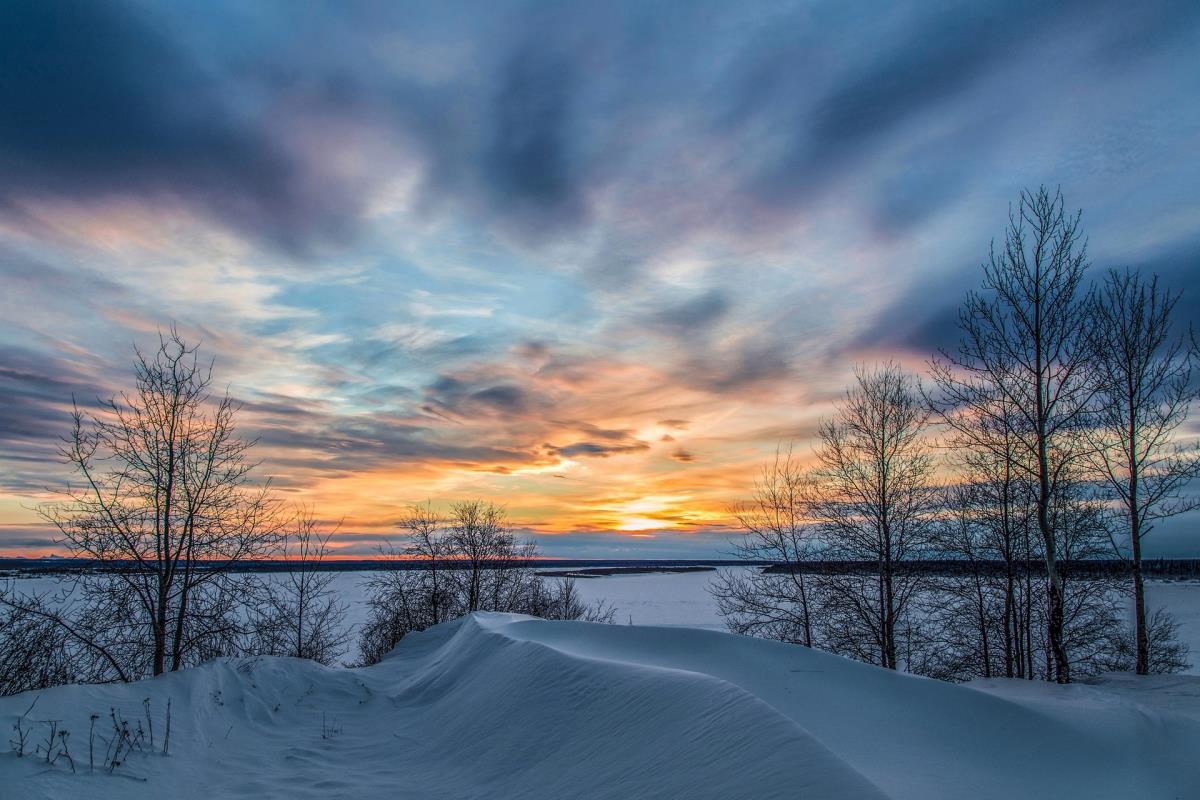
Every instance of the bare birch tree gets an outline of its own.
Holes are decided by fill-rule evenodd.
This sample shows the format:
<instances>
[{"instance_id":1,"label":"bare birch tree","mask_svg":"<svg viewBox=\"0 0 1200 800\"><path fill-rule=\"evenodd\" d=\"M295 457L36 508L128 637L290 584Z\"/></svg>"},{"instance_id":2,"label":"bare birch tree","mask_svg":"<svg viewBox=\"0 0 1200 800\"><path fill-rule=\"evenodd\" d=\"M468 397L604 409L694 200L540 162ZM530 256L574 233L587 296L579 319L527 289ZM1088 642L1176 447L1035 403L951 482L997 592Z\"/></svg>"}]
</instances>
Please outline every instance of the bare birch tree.
<instances>
[{"instance_id":1,"label":"bare birch tree","mask_svg":"<svg viewBox=\"0 0 1200 800\"><path fill-rule=\"evenodd\" d=\"M1008 656L1011 650L1006 623L1009 595L1004 592L1005 582L991 568L994 552L987 522L990 498L985 485L973 481L962 481L945 487L942 518L937 528L936 548L940 555L956 557L961 567L952 575L931 577L932 590L926 593L922 616L931 636L937 644L923 674L950 680L967 680L976 676L993 677L1001 652ZM1003 660L1008 666L1010 657Z\"/></svg>"},{"instance_id":2,"label":"bare birch tree","mask_svg":"<svg viewBox=\"0 0 1200 800\"><path fill-rule=\"evenodd\" d=\"M426 562L426 568L420 572L420 578L426 585L420 595L426 599L428 618L427 625L435 625L450 619L455 610L455 598L454 585L448 573L448 559L455 557L447 530L447 519L433 509L432 504L421 506L412 506L399 526L408 533L409 543L405 550L406 556Z\"/></svg>"},{"instance_id":3,"label":"bare birch tree","mask_svg":"<svg viewBox=\"0 0 1200 800\"><path fill-rule=\"evenodd\" d=\"M1007 677L1025 678L1033 674L1036 643L1045 637L1032 629L1037 603L1028 563L1041 555L1040 535L1036 523L1036 485L1031 479L1032 469L1018 460L1029 457L1017 431L1021 422L1015 406L1002 396L995 400L989 414L965 416L954 420L946 445L952 455L949 460L961 489L948 489L948 508L958 533L941 542L946 551L975 565L982 558L1003 563L1001 592L1003 597L1002 621L998 637L1004 649L989 648L997 663L983 673L1000 672Z\"/></svg>"},{"instance_id":4,"label":"bare birch tree","mask_svg":"<svg viewBox=\"0 0 1200 800\"><path fill-rule=\"evenodd\" d=\"M1142 540L1152 531L1157 521L1200 507L1200 499L1182 495L1187 484L1200 473L1200 450L1180 445L1174 436L1185 421L1198 391L1191 378L1196 349L1192 338L1173 330L1171 316L1180 295L1159 289L1157 275L1146 281L1135 270L1109 271L1095 299L1094 357L1100 386L1094 435L1093 464L1121 510L1128 536L1134 599L1135 670L1146 675L1151 667L1150 638L1142 569Z\"/></svg>"},{"instance_id":5,"label":"bare birch tree","mask_svg":"<svg viewBox=\"0 0 1200 800\"><path fill-rule=\"evenodd\" d=\"M979 448L995 448L992 436L977 436L979 418L998 420L1016 413L1015 432L1024 456L1013 463L1024 465L1036 486L1037 523L1045 562L1049 612L1047 624L1057 682L1070 681L1070 663L1063 636L1063 585L1056 561L1059 548L1050 513L1057 482L1087 454L1086 430L1095 390L1092 366L1090 305L1083 282L1087 265L1086 247L1080 235L1080 214L1066 215L1062 195L1041 188L1035 193L1023 192L1015 209L1011 210L1004 243L998 250L994 245L988 261L983 265L984 291L970 293L960 313L961 340L954 355L944 351L931 361L931 371L940 391L936 406L944 421Z\"/></svg>"}]
</instances>

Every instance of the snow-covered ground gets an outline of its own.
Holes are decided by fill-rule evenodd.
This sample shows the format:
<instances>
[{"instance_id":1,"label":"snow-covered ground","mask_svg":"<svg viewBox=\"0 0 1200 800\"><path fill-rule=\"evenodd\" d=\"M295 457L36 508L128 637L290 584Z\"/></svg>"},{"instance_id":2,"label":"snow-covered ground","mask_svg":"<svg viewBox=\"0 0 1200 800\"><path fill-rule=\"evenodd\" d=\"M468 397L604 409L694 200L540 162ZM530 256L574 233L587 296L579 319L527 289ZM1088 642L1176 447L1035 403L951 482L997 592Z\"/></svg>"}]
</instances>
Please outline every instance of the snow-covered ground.
<instances>
[{"instance_id":1,"label":"snow-covered ground","mask_svg":"<svg viewBox=\"0 0 1200 800\"><path fill-rule=\"evenodd\" d=\"M1148 581L1146 590L1148 606L1152 609L1165 608L1172 613L1179 624L1179 638L1190 646L1192 666L1185 674L1200 675L1200 582L1189 581L1168 582L1164 581Z\"/></svg>"},{"instance_id":2,"label":"snow-covered ground","mask_svg":"<svg viewBox=\"0 0 1200 800\"><path fill-rule=\"evenodd\" d=\"M582 598L591 603L607 602L617 610L613 621L620 624L686 626L725 631L726 627L718 612L716 602L707 589L716 572L691 572L687 573L661 573L626 575L615 575L576 580L575 585ZM740 567L722 569L748 569Z\"/></svg>"},{"instance_id":3,"label":"snow-covered ground","mask_svg":"<svg viewBox=\"0 0 1200 800\"><path fill-rule=\"evenodd\" d=\"M1144 683L1061 687L1010 680L960 686L898 674L802 648L702 629L556 622L500 614L478 614L406 638L382 664L358 670L324 668L302 660L272 658L225 660L136 684L63 687L42 691L27 723L39 734L46 728L35 720L56 719L68 728L77 773L32 756L0 755L0 796L19 798L377 798L968 798L1196 798L1200 782L1200 678L1169 678L1151 693ZM172 703L171 753L136 752L112 772L88 771L88 715L99 714L102 733L111 707L132 721L141 718L148 697L160 747L167 699ZM33 694L0 699L0 719L10 722L27 709Z\"/></svg>"}]
</instances>

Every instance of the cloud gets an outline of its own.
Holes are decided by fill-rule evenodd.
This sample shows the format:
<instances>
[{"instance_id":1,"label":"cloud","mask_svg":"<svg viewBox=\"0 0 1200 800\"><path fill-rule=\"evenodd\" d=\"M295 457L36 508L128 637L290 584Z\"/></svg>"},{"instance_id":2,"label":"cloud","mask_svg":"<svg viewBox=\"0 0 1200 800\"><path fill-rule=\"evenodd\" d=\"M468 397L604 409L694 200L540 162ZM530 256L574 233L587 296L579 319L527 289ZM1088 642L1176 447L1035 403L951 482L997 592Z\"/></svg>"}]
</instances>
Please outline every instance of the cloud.
<instances>
[{"instance_id":1,"label":"cloud","mask_svg":"<svg viewBox=\"0 0 1200 800\"><path fill-rule=\"evenodd\" d=\"M443 374L432 384L425 389L427 408L437 414L468 415L477 414L522 415L537 407L544 406L543 401L521 386L504 382L492 382L487 376Z\"/></svg>"},{"instance_id":2,"label":"cloud","mask_svg":"<svg viewBox=\"0 0 1200 800\"><path fill-rule=\"evenodd\" d=\"M7 463L7 468L0 470L0 487L15 492L38 492L50 483L50 477L62 469L62 460L58 450L62 437L70 432L71 399L75 395L85 404L91 396L94 378L83 373L74 365L60 359L48 359L43 353L26 348L0 345L0 395L3 399L3 411L0 415L0 463Z\"/></svg>"},{"instance_id":3,"label":"cloud","mask_svg":"<svg viewBox=\"0 0 1200 800\"><path fill-rule=\"evenodd\" d=\"M792 354L788 343L759 335L744 337L709 347L700 347L693 350L676 374L676 380L686 385L717 395L757 389L789 381L793 374Z\"/></svg>"},{"instance_id":4,"label":"cloud","mask_svg":"<svg viewBox=\"0 0 1200 800\"><path fill-rule=\"evenodd\" d=\"M129 384L129 345L176 321L217 360L217 375L244 404L243 427L286 492L379 526L399 502L453 494L503 498L552 529L645 524L661 512L630 511L644 494L666 495L663 525L713 525L782 437L804 442L857 361L898 354L914 361L956 340L956 311L1019 188L1046 181L1083 206L1097 268L1130 264L1187 288L1199 253L1195 140L1200 5L984 3L937 9L909 1L874 10L835 1L708 10L691 3L541 4L262 4L18 3L0 10L0 105L0 397L0 513L29 504L40 487L66 477L53 452L72 392L84 402ZM1180 305L1180 320L1200 320L1190 287Z\"/></svg>"},{"instance_id":5,"label":"cloud","mask_svg":"<svg viewBox=\"0 0 1200 800\"><path fill-rule=\"evenodd\" d=\"M565 223L576 223L584 212L579 175L574 174L578 162L571 151L575 140L572 129L572 104L575 93L573 77L575 66L570 60L547 50L543 43L531 44L513 54L503 70L503 76L494 94L491 125L481 159L482 174L497 206L512 209L511 213L533 215L542 224L560 219Z\"/></svg>"},{"instance_id":6,"label":"cloud","mask_svg":"<svg viewBox=\"0 0 1200 800\"><path fill-rule=\"evenodd\" d=\"M9 557L39 557L43 555L65 555L66 551L58 542L60 535L52 525L45 523L31 523L27 524L0 524L0 552Z\"/></svg>"},{"instance_id":7,"label":"cloud","mask_svg":"<svg viewBox=\"0 0 1200 800\"><path fill-rule=\"evenodd\" d=\"M1195 276L1200 266L1200 236L1172 243L1165 247L1156 248L1138 257L1129 260L1108 258L1095 264L1097 278L1108 269L1129 267L1138 271L1148 278L1152 275L1158 275L1162 286L1170 291L1180 294L1175 310L1175 323L1181 330L1189 326L1200 329L1200 294L1195 285Z\"/></svg>"},{"instance_id":8,"label":"cloud","mask_svg":"<svg viewBox=\"0 0 1200 800\"><path fill-rule=\"evenodd\" d=\"M591 442L587 441L577 442L561 447L547 445L547 450L563 458L590 457L606 458L616 455L624 455L648 450L649 446L644 442L633 440L618 443L608 442Z\"/></svg>"},{"instance_id":9,"label":"cloud","mask_svg":"<svg viewBox=\"0 0 1200 800\"><path fill-rule=\"evenodd\" d=\"M470 15L431 7L312 8L290 20L288 38L272 29L276 7L251 16L235 5L171 13L130 3L96 5L75 0L53 5L28 2L7 5L0 41L9 59L0 95L7 112L0 126L0 158L6 203L17 208L37 198L100 202L112 196L182 205L252 238L304 255L324 244L346 245L365 232L372 202L395 175L415 177L422 207L440 214L468 215L537 245L598 224L617 223L619 242L640 263L700 229L758 227L766 210L814 200L833 178L892 147L900 129L961 99L999 70L1014 68L1032 51L1120 49L1123 58L1146 58L1163 40L1184 37L1199 15L1185 2L1137 12L1120 5L986 4L934 12L914 3L871 17L832 4L807 11L780 6L760 15L727 14L741 25L721 25L685 6L669 16L631 3L600 11L519 3L501 11L480 4ZM970 177L959 165L936 176L936 190L893 187L887 212L896 226L953 201ZM665 205L656 186L672 184L672 173L682 182L680 195ZM695 152L722 153L732 148L747 150L746 157L699 161ZM646 214L662 224L644 238L629 235ZM622 206L611 210L600 200L611 186L621 187ZM684 192L698 180L712 186L693 199ZM986 140L988 128L975 128L971 139ZM898 202L918 191L919 203Z\"/></svg>"},{"instance_id":10,"label":"cloud","mask_svg":"<svg viewBox=\"0 0 1200 800\"><path fill-rule=\"evenodd\" d=\"M957 344L959 336L959 310L969 290L978 288L982 275L977 268L957 271L949 275L922 277L877 313L868 326L847 343L841 354L851 356L856 352L877 352L890 349L925 355L931 354L942 348L951 349Z\"/></svg>"},{"instance_id":11,"label":"cloud","mask_svg":"<svg viewBox=\"0 0 1200 800\"><path fill-rule=\"evenodd\" d=\"M671 335L683 336L710 328L728 314L732 304L729 296L724 290L712 289L685 301L672 305L650 314L647 319L648 324Z\"/></svg>"},{"instance_id":12,"label":"cloud","mask_svg":"<svg viewBox=\"0 0 1200 800\"><path fill-rule=\"evenodd\" d=\"M335 181L323 180L318 165L289 151L263 118L238 108L237 79L220 64L203 64L186 52L179 31L133 6L69 1L58 3L22 2L6 5L0 30L0 47L6 54L6 68L0 82L0 103L6 110L0 125L0 171L5 202L15 206L51 199L75 203L121 197L182 204L245 234L296 251L321 238L339 239L349 235L362 202Z\"/></svg>"},{"instance_id":13,"label":"cloud","mask_svg":"<svg viewBox=\"0 0 1200 800\"><path fill-rule=\"evenodd\" d=\"M327 475L351 475L357 472L415 463L432 464L457 464L480 468L510 467L536 462L540 457L538 453L515 442L505 447L482 442L465 441L435 424L422 425L403 418L393 418L383 414L349 419L330 414L313 414L302 420L291 418L278 425L268 421L255 421L248 425L257 435L259 443L271 453L270 464L273 468L304 469Z\"/></svg>"}]
</instances>

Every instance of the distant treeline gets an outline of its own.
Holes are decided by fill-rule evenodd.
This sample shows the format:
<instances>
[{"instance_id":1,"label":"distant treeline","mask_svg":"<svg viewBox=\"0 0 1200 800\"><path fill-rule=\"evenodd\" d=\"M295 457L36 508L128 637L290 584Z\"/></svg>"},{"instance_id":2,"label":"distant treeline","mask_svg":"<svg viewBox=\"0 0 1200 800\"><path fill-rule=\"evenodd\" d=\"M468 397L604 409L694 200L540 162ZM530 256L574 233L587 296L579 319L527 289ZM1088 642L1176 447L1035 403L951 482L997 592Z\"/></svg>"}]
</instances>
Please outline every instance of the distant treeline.
<instances>
[{"instance_id":1,"label":"distant treeline","mask_svg":"<svg viewBox=\"0 0 1200 800\"><path fill-rule=\"evenodd\" d=\"M532 560L484 560L484 568L534 567L547 570L564 569L584 569L596 574L643 572L686 571L728 566L771 566L772 562L722 559L702 560L658 559L642 560L558 559L538 559ZM0 558L0 573L51 574L101 572L117 572L134 568L137 562L129 560L96 561L87 559L49 558L38 559ZM321 562L320 571L387 571L428 569L433 566L442 569L466 568L468 564L460 559L431 560L386 558L382 559L328 560ZM223 562L215 562L211 566L200 560L194 564L194 569L203 570L219 564L222 570L238 572L288 572L296 570L296 562L287 560L255 560L237 562L231 566Z\"/></svg>"},{"instance_id":2,"label":"distant treeline","mask_svg":"<svg viewBox=\"0 0 1200 800\"><path fill-rule=\"evenodd\" d=\"M816 575L871 574L878 571L878 562L863 560L811 560L791 565L766 561L715 560L618 560L538 559L534 561L484 561L485 568L536 567L542 575L553 577L700 571L729 566L762 567L765 574L779 574L795 571ZM82 559L11 559L0 559L0 573L43 574L110 572L133 568L133 562L108 561L100 562ZM1008 567L1001 560L975 561L956 559L907 560L899 568L910 574L950 576L972 574L1003 575ZM440 569L466 568L466 564L460 560L395 559L327 560L320 565L321 571L386 571L427 569L435 565ZM1118 559L1060 560L1064 575L1082 577L1121 577L1130 575L1130 562ZM1200 559L1143 559L1143 572L1148 578L1200 578ZM295 569L295 563L284 560L255 560L236 563L233 572L287 572ZM1014 561L1014 570L1020 575L1044 572L1045 566L1042 560ZM551 574L556 570L571 570L567 573ZM206 569L201 561L195 568Z\"/></svg>"},{"instance_id":3,"label":"distant treeline","mask_svg":"<svg viewBox=\"0 0 1200 800\"><path fill-rule=\"evenodd\" d=\"M618 575L661 574L704 572L714 571L718 566L713 565L684 565L673 564L669 565L649 566L612 565L567 569L556 566L552 568L538 571L535 574L541 577L566 578L591 578Z\"/></svg>"},{"instance_id":4,"label":"distant treeline","mask_svg":"<svg viewBox=\"0 0 1200 800\"><path fill-rule=\"evenodd\" d=\"M995 576L1007 574L1008 565L1002 560L976 561L953 559L908 560L892 567L909 574L952 576L981 574ZM767 567L763 572L771 574L794 572L821 575L856 574L871 574L878 571L878 563L873 561L851 560L815 560L788 564L775 564ZM1118 559L1089 559L1085 560L1059 560L1057 564L1065 577L1123 577L1131 574L1131 562ZM1200 559L1151 559L1142 561L1142 573L1147 577L1166 578L1200 578ZM1045 573L1045 563L1041 560L1013 561L1013 569L1018 575Z\"/></svg>"}]
</instances>

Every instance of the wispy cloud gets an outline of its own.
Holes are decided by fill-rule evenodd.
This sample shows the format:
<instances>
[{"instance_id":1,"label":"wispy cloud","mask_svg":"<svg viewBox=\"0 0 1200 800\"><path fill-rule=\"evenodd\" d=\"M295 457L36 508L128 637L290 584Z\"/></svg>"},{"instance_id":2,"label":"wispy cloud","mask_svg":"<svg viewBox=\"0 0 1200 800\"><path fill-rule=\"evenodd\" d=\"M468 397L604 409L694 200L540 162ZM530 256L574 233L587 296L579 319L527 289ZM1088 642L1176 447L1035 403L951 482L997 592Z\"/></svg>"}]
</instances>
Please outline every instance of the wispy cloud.
<instances>
[{"instance_id":1,"label":"wispy cloud","mask_svg":"<svg viewBox=\"0 0 1200 800\"><path fill-rule=\"evenodd\" d=\"M1194 2L1149 3L977 3L950 9L908 2L868 10L846 3L768 3L745 9L701 3L544 4L289 4L8 3L0 13L0 108L0 526L0 550L34 545L32 504L67 477L53 455L73 395L84 404L128 385L131 351L174 322L216 360L218 380L244 403L243 422L282 489L347 522L347 553L383 535L408 501L480 495L507 503L516 521L581 553L628 547L629 532L667 531L642 548L716 546L728 502L744 494L759 464L782 438L804 446L857 361L897 354L911 364L953 339L957 307L1020 187L1046 181L1082 207L1096 266L1133 264L1184 287L1200 254L1200 163L1195 159L1200 11ZM1194 321L1200 307L1189 293L1180 308Z\"/></svg>"}]
</instances>

